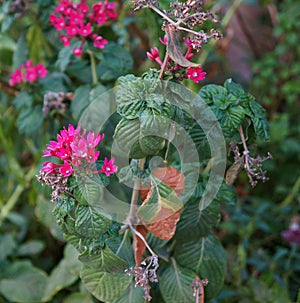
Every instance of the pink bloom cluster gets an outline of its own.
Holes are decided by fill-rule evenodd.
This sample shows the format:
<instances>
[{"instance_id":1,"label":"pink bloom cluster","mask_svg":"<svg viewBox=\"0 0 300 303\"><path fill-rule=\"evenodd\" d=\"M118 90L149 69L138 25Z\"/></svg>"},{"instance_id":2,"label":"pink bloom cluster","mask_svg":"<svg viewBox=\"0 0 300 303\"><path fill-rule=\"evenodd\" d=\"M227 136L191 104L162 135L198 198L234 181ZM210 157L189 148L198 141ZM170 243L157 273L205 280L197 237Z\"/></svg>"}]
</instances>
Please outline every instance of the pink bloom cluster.
<instances>
[{"instance_id":1,"label":"pink bloom cluster","mask_svg":"<svg viewBox=\"0 0 300 303\"><path fill-rule=\"evenodd\" d=\"M69 125L67 130L65 127L57 136L57 141L50 141L50 143L46 145L47 149L43 151L45 157L53 156L63 161L63 164L58 164L51 162L45 162L41 170L48 174L59 173L67 177L73 174L73 172L86 170L91 168L91 164L97 161L100 152L95 150L98 144L104 139L104 135L96 134L92 132L88 132L84 129L81 131L80 125L75 129L73 125ZM102 169L93 173L104 173L108 176L117 171L117 166L114 165L114 157L109 160L105 157Z\"/></svg>"},{"instance_id":2,"label":"pink bloom cluster","mask_svg":"<svg viewBox=\"0 0 300 303\"><path fill-rule=\"evenodd\" d=\"M168 60L166 66L166 70L180 81L181 81L185 78L187 78L197 83L200 81L205 79L206 74L201 67L189 67L187 68L173 62L171 58L168 58ZM160 65L162 65L162 61L160 57L159 51L157 47L153 48L152 48L150 52L147 52L147 56L150 60L154 61ZM192 45L192 42L188 39L184 39L185 44L188 46L187 53L186 51L185 58L188 60L192 59L194 55L192 52L194 49ZM163 39L159 39L162 44L166 45L168 41L166 35Z\"/></svg>"},{"instance_id":3,"label":"pink bloom cluster","mask_svg":"<svg viewBox=\"0 0 300 303\"><path fill-rule=\"evenodd\" d=\"M42 63L38 63L37 65L34 65L32 61L28 60L18 68L15 71L15 72L10 75L9 85L11 86L15 86L17 84L29 82L34 82L39 78L45 78L48 72L46 68Z\"/></svg>"},{"instance_id":4,"label":"pink bloom cluster","mask_svg":"<svg viewBox=\"0 0 300 303\"><path fill-rule=\"evenodd\" d=\"M72 39L77 38L81 43L80 47L73 49L73 54L76 56L81 56L84 43L85 43L88 38L92 40L95 47L102 49L109 42L101 36L96 34L94 31L97 25L101 25L108 21L115 19L118 16L115 9L115 2L110 3L106 0L103 2L99 2L93 5L91 12L86 0L80 0L80 3L74 3L70 0L60 0L59 4L56 8L54 13L50 15L49 19L51 24L55 27L57 31L63 31L61 38L65 46L69 46Z\"/></svg>"}]
</instances>

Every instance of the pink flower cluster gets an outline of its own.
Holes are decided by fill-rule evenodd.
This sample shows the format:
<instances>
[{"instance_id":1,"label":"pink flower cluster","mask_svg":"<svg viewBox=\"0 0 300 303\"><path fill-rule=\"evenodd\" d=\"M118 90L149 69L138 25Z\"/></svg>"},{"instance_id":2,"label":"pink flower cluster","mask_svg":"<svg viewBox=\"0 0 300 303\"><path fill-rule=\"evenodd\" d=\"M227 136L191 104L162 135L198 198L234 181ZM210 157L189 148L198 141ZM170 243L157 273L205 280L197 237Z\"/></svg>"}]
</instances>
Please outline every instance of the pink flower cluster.
<instances>
[{"instance_id":1,"label":"pink flower cluster","mask_svg":"<svg viewBox=\"0 0 300 303\"><path fill-rule=\"evenodd\" d=\"M176 78L177 78L177 80L181 81L185 78L187 78L191 80L196 83L200 81L205 79L206 74L201 67L196 66L194 67L189 67L187 68L173 62L171 58L168 58L168 60L165 69ZM162 61L160 57L159 51L157 47L153 48L152 48L150 52L147 52L147 56L150 60L154 61L160 65L163 65ZM194 55L192 52L194 48L193 49L192 42L188 39L184 39L185 44L188 46L187 53L186 51L185 58L188 60L192 59ZM166 35L163 39L159 39L162 44L166 45L168 41Z\"/></svg>"},{"instance_id":2,"label":"pink flower cluster","mask_svg":"<svg viewBox=\"0 0 300 303\"><path fill-rule=\"evenodd\" d=\"M49 19L51 24L55 27L57 31L63 31L61 38L65 46L69 46L72 39L77 38L81 43L80 47L72 49L75 56L81 56L84 43L89 38L93 41L93 45L97 48L103 49L108 42L108 41L94 32L97 25L101 25L108 21L115 19L118 16L115 9L115 2L110 3L106 0L103 2L99 2L93 5L91 12L86 0L80 0L80 3L74 3L70 0L60 0L59 4L56 8L54 13L50 15Z\"/></svg>"},{"instance_id":3,"label":"pink flower cluster","mask_svg":"<svg viewBox=\"0 0 300 303\"><path fill-rule=\"evenodd\" d=\"M104 139L104 135L96 134L92 132L88 132L84 129L81 131L80 125L75 129L73 125L69 125L67 130L65 127L57 136L57 141L50 141L50 143L46 145L47 149L43 151L45 157L53 156L63 161L63 164L58 164L51 162L45 162L41 170L42 171L48 174L59 173L67 177L73 174L73 172L86 170L91 168L91 164L97 161L100 152L95 150L98 144ZM118 167L114 165L114 157L109 160L105 157L103 167L98 171L93 172L96 173L104 173L108 176L116 172Z\"/></svg>"},{"instance_id":4,"label":"pink flower cluster","mask_svg":"<svg viewBox=\"0 0 300 303\"><path fill-rule=\"evenodd\" d=\"M45 78L48 72L46 68L42 63L38 63L37 65L34 65L32 61L28 60L18 68L15 71L15 72L10 75L9 85L11 86L15 86L17 84L29 82L34 82L39 78Z\"/></svg>"}]
</instances>

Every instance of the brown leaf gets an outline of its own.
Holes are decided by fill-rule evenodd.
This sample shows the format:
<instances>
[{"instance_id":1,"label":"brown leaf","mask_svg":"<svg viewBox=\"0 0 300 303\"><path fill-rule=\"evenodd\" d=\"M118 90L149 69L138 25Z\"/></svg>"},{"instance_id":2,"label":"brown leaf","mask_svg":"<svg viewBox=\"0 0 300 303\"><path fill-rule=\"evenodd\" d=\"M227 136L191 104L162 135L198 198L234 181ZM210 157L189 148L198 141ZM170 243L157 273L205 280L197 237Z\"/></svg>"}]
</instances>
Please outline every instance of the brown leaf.
<instances>
[{"instance_id":1,"label":"brown leaf","mask_svg":"<svg viewBox=\"0 0 300 303\"><path fill-rule=\"evenodd\" d=\"M140 266L143 259L143 254L146 248L146 246L142 240L141 239L141 238L134 234L133 247L134 251L134 255L136 267L138 267ZM142 234L142 235L146 240L147 230L144 225L138 225L136 226L135 227L136 231L137 231Z\"/></svg>"},{"instance_id":2,"label":"brown leaf","mask_svg":"<svg viewBox=\"0 0 300 303\"><path fill-rule=\"evenodd\" d=\"M176 169L172 167L158 167L160 168L156 168L152 173L152 177L153 176L159 179L173 189L176 193L178 195L182 194L184 191L184 186L185 176ZM140 196L142 200L145 200L147 196L150 189L150 185L140 190Z\"/></svg>"},{"instance_id":3,"label":"brown leaf","mask_svg":"<svg viewBox=\"0 0 300 303\"><path fill-rule=\"evenodd\" d=\"M186 67L192 67L199 66L199 64L194 63L185 58L183 54L182 53L180 44L176 36L175 30L173 26L169 25L168 27L167 25L165 30L168 42L167 45L167 52L169 56L173 61L181 66Z\"/></svg>"},{"instance_id":4,"label":"brown leaf","mask_svg":"<svg viewBox=\"0 0 300 303\"><path fill-rule=\"evenodd\" d=\"M226 178L225 176L226 184L228 185L232 185L238 176L243 167L244 160L245 159L241 158L237 160L229 167L229 168L226 173Z\"/></svg>"}]
</instances>

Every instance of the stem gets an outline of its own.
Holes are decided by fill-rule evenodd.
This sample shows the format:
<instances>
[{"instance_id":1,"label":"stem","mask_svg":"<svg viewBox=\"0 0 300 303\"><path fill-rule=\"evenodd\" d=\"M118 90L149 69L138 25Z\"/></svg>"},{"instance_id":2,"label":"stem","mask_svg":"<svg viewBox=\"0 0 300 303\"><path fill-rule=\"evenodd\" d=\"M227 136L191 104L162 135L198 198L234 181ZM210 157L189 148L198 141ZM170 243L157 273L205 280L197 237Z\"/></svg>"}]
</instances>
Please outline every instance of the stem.
<instances>
[{"instance_id":1,"label":"stem","mask_svg":"<svg viewBox=\"0 0 300 303\"><path fill-rule=\"evenodd\" d=\"M158 256L155 253L148 244L146 240L141 233L136 230L129 221L128 225L132 232L141 239L153 257L154 256Z\"/></svg>"},{"instance_id":2,"label":"stem","mask_svg":"<svg viewBox=\"0 0 300 303\"><path fill-rule=\"evenodd\" d=\"M98 80L96 68L96 63L94 55L92 51L89 50L87 51L90 57L91 64L91 68L92 74L93 84L96 85L99 83Z\"/></svg>"},{"instance_id":3,"label":"stem","mask_svg":"<svg viewBox=\"0 0 300 303\"><path fill-rule=\"evenodd\" d=\"M239 132L242 142L244 150L246 153L250 153L249 152L246 142L242 126L240 124L239 128Z\"/></svg>"},{"instance_id":4,"label":"stem","mask_svg":"<svg viewBox=\"0 0 300 303\"><path fill-rule=\"evenodd\" d=\"M141 178L137 177L134 183L134 185L131 200L130 210L128 216L126 220L126 225L127 223L129 227L132 222L134 224L136 212L136 208L138 197L139 192L140 188L140 179ZM146 158L143 158L139 160L139 169L143 169Z\"/></svg>"},{"instance_id":5,"label":"stem","mask_svg":"<svg viewBox=\"0 0 300 303\"><path fill-rule=\"evenodd\" d=\"M166 67L167 62L169 57L168 52L166 51L164 60L161 66L160 74L159 75L159 79L162 79L164 71Z\"/></svg>"},{"instance_id":6,"label":"stem","mask_svg":"<svg viewBox=\"0 0 300 303\"><path fill-rule=\"evenodd\" d=\"M228 10L223 18L221 22L222 27L226 27L234 14L236 10L241 4L244 1L242 0L235 0L231 7ZM207 49L203 49L198 61L200 65L203 65L206 60L208 56L209 50ZM209 44L212 48L216 43L218 41L214 40L211 40Z\"/></svg>"},{"instance_id":7,"label":"stem","mask_svg":"<svg viewBox=\"0 0 300 303\"><path fill-rule=\"evenodd\" d=\"M36 171L36 167L35 166L31 168L25 176L24 178L26 183L24 184L26 185L20 184L18 185L11 196L10 197L6 204L2 207L0 214L0 227L3 223L3 222L7 217L11 211L17 203L19 199L19 198L28 185L29 181L34 177Z\"/></svg>"}]
</instances>

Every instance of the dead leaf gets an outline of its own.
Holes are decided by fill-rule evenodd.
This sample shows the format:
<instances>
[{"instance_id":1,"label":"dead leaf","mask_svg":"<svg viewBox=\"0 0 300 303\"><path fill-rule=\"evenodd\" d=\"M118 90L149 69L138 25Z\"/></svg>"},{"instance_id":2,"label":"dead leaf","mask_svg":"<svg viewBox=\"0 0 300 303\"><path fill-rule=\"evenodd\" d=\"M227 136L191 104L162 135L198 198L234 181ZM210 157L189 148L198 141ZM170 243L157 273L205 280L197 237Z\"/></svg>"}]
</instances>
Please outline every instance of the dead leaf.
<instances>
[{"instance_id":1,"label":"dead leaf","mask_svg":"<svg viewBox=\"0 0 300 303\"><path fill-rule=\"evenodd\" d=\"M232 185L238 176L243 167L244 160L243 157L234 162L229 168L226 173L226 178L225 176L226 183L228 186Z\"/></svg>"},{"instance_id":2,"label":"dead leaf","mask_svg":"<svg viewBox=\"0 0 300 303\"><path fill-rule=\"evenodd\" d=\"M200 65L195 63L194 63L185 58L181 50L181 46L176 36L175 28L171 25L168 26L167 25L165 30L168 42L167 45L167 52L169 56L173 61L181 66L186 67L195 67Z\"/></svg>"},{"instance_id":3,"label":"dead leaf","mask_svg":"<svg viewBox=\"0 0 300 303\"><path fill-rule=\"evenodd\" d=\"M156 168L152 173L152 177L153 176L157 178L166 184L173 189L176 193L178 195L182 194L184 191L184 184L185 178L184 174L180 173L176 168L170 167L158 167L160 168ZM150 189L150 185L140 190L140 196L142 200L145 200L147 196Z\"/></svg>"},{"instance_id":4,"label":"dead leaf","mask_svg":"<svg viewBox=\"0 0 300 303\"><path fill-rule=\"evenodd\" d=\"M146 248L146 246L142 240L141 239L141 238L134 234L133 246L134 250L134 255L136 267L138 267L140 266L143 259L143 254ZM136 231L137 231L142 234L142 235L146 240L147 231L146 227L142 225L139 225L135 226Z\"/></svg>"}]
</instances>

